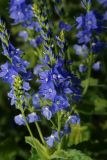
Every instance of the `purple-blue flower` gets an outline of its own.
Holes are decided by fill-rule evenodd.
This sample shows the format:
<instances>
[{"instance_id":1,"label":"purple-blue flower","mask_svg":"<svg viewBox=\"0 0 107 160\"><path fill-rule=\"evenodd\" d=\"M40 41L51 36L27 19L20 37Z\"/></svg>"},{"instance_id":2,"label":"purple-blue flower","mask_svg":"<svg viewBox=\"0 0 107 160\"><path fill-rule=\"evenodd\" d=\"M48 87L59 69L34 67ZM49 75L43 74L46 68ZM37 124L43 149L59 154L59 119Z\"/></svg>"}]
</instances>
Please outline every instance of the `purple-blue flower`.
<instances>
[{"instance_id":1,"label":"purple-blue flower","mask_svg":"<svg viewBox=\"0 0 107 160\"><path fill-rule=\"evenodd\" d=\"M74 124L80 124L80 119L79 115L74 114L74 115L69 116L67 122L65 123L68 123L71 124L69 123Z\"/></svg>"},{"instance_id":2,"label":"purple-blue flower","mask_svg":"<svg viewBox=\"0 0 107 160\"><path fill-rule=\"evenodd\" d=\"M39 37L36 37L36 39L32 39L30 40L30 44L35 48L36 48L43 42L43 38L41 36L37 36Z\"/></svg>"},{"instance_id":3,"label":"purple-blue flower","mask_svg":"<svg viewBox=\"0 0 107 160\"><path fill-rule=\"evenodd\" d=\"M19 32L19 36L23 38L25 42L26 40L27 42L28 36L28 35L27 31L24 30Z\"/></svg>"},{"instance_id":4,"label":"purple-blue flower","mask_svg":"<svg viewBox=\"0 0 107 160\"><path fill-rule=\"evenodd\" d=\"M25 121L22 115L23 114L20 114L14 117L14 119L15 123L19 125L25 125Z\"/></svg>"},{"instance_id":5,"label":"purple-blue flower","mask_svg":"<svg viewBox=\"0 0 107 160\"><path fill-rule=\"evenodd\" d=\"M36 109L40 108L40 99L38 94L34 94L32 98L32 101L33 105Z\"/></svg>"},{"instance_id":6,"label":"purple-blue flower","mask_svg":"<svg viewBox=\"0 0 107 160\"><path fill-rule=\"evenodd\" d=\"M72 28L72 26L63 22L64 21L60 21L59 24L60 31L61 30L70 31Z\"/></svg>"},{"instance_id":7,"label":"purple-blue flower","mask_svg":"<svg viewBox=\"0 0 107 160\"><path fill-rule=\"evenodd\" d=\"M83 65L85 64L80 64L79 67L79 72L81 72L81 73L86 71L87 70L87 66Z\"/></svg>"},{"instance_id":8,"label":"purple-blue flower","mask_svg":"<svg viewBox=\"0 0 107 160\"><path fill-rule=\"evenodd\" d=\"M48 120L50 120L52 116L52 113L49 107L47 106L46 106L42 108L42 115Z\"/></svg>"},{"instance_id":9,"label":"purple-blue flower","mask_svg":"<svg viewBox=\"0 0 107 160\"><path fill-rule=\"evenodd\" d=\"M67 98L61 95L57 96L59 95L56 95L55 99L54 99L52 107L53 113L55 113L61 110L66 109L68 108L70 104L69 103Z\"/></svg>"},{"instance_id":10,"label":"purple-blue flower","mask_svg":"<svg viewBox=\"0 0 107 160\"><path fill-rule=\"evenodd\" d=\"M101 62L97 61L99 62L94 63L92 67L95 71L99 71L101 68Z\"/></svg>"},{"instance_id":11,"label":"purple-blue flower","mask_svg":"<svg viewBox=\"0 0 107 160\"><path fill-rule=\"evenodd\" d=\"M86 30L82 31L79 31L76 35L77 39L78 37L78 42L81 43L85 43L86 44L91 41L92 33L90 31Z\"/></svg>"},{"instance_id":12,"label":"purple-blue flower","mask_svg":"<svg viewBox=\"0 0 107 160\"><path fill-rule=\"evenodd\" d=\"M81 45L76 45L78 44L74 45L74 47L73 47L76 53L76 55L82 56L86 58L88 56L89 52L89 49L88 48L85 44Z\"/></svg>"},{"instance_id":13,"label":"purple-blue flower","mask_svg":"<svg viewBox=\"0 0 107 160\"><path fill-rule=\"evenodd\" d=\"M27 121L30 123L36 122L40 120L40 117L34 112L33 112L27 115Z\"/></svg>"},{"instance_id":14,"label":"purple-blue flower","mask_svg":"<svg viewBox=\"0 0 107 160\"><path fill-rule=\"evenodd\" d=\"M56 95L56 92L54 84L52 82L45 84L45 83L40 86L39 90L39 94L45 98L46 99L48 99L53 100Z\"/></svg>"},{"instance_id":15,"label":"purple-blue flower","mask_svg":"<svg viewBox=\"0 0 107 160\"><path fill-rule=\"evenodd\" d=\"M107 7L107 0L96 0L105 7Z\"/></svg>"},{"instance_id":16,"label":"purple-blue flower","mask_svg":"<svg viewBox=\"0 0 107 160\"><path fill-rule=\"evenodd\" d=\"M29 82L23 82L23 88L25 91L29 91L31 87L30 86Z\"/></svg>"},{"instance_id":17,"label":"purple-blue flower","mask_svg":"<svg viewBox=\"0 0 107 160\"><path fill-rule=\"evenodd\" d=\"M60 142L60 138L61 139L63 135L63 131L60 131L59 135L58 132L58 131L53 131L51 135L51 136L45 138L46 142L49 147L53 147L55 142Z\"/></svg>"}]
</instances>

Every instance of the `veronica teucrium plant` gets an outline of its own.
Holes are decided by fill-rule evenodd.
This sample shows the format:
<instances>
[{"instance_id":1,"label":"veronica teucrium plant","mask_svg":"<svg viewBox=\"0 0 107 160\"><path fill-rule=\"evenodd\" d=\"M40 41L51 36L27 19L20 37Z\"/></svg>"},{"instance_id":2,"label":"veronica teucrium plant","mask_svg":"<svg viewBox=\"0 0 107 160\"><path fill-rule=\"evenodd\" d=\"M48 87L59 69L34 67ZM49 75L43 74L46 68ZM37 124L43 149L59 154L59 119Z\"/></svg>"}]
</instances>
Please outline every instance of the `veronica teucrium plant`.
<instances>
[{"instance_id":1,"label":"veronica teucrium plant","mask_svg":"<svg viewBox=\"0 0 107 160\"><path fill-rule=\"evenodd\" d=\"M85 10L85 14L80 14L75 20L73 27L64 20L64 1L60 0L44 1L46 0L36 0L32 1L26 0L10 0L10 16L13 20L14 25L20 24L23 30L19 32L19 36L23 38L24 42L27 43L34 48L34 55L38 49L38 59L33 68L29 67L31 62L25 60L25 53L18 48L18 50L10 41L10 37L6 29L4 22L0 19L0 39L2 47L2 56L6 57L6 62L0 65L0 77L4 82L9 84L10 88L8 95L11 105L13 106L18 110L19 114L14 117L15 124L26 126L30 136L25 137L26 142L30 144L32 148L32 159L45 160L57 159L64 160L91 160L91 158L77 150L68 148L67 144L69 139L69 135L72 134L72 131L75 126L80 126L80 117L77 108L78 103L82 99L84 94L87 92L92 69L99 70L101 62L97 61L97 57L96 53L106 45L100 40L100 34L102 33L104 25L104 21L101 21L102 15L98 14L93 8L90 0L85 0L81 1L82 6ZM81 61L76 71L72 67L75 60L66 57L69 47L67 43L66 35L71 32L74 27L77 31L75 37L77 39L77 43L72 47L77 55L81 56ZM86 77L87 81L83 89L81 85L81 75L87 72ZM41 126L45 123L49 128L48 136L43 134ZM34 136L35 126L40 137L38 139ZM53 14L58 16L60 20L53 20ZM106 3L106 1L98 1L102 4ZM33 124L34 128L32 130L31 124Z\"/></svg>"}]
</instances>

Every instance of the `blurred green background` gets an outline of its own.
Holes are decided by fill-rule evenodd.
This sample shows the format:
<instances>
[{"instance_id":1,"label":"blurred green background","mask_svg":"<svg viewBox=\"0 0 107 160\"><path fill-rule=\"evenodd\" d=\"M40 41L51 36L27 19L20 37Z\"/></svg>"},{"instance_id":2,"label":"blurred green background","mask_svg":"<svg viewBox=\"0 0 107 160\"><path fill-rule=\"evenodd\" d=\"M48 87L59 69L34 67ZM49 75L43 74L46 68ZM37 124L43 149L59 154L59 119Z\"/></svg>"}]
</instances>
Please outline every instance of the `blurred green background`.
<instances>
[{"instance_id":1,"label":"blurred green background","mask_svg":"<svg viewBox=\"0 0 107 160\"><path fill-rule=\"evenodd\" d=\"M106 49L105 52L100 55L98 55L99 59L101 59L103 68L100 72L95 73L93 71L92 76L89 89L86 95L81 101L78 105L78 110L80 114L82 122L82 127L80 128L75 128L73 132L69 141L69 147L76 148L90 155L93 159L98 160L107 160L107 58ZM13 118L17 113L17 112L14 107L11 107L9 101L7 97L7 92L9 91L9 87L0 80L0 160L27 160L30 155L30 148L29 146L25 144L24 136L28 135L26 128L15 125ZM14 44L17 47L21 46L21 47L24 51L28 53L28 57L29 57L32 50L22 43L21 42L17 37L18 29L18 27L14 27L11 25L12 21L9 17L9 1L7 0L0 0L0 16L5 22L11 36L11 40ZM79 4L80 0L66 0L65 3L65 13L69 13L66 15L68 18L68 22L69 20L71 25L73 19L74 21L74 17L79 15L80 11L82 11L80 6ZM73 32L70 38L69 36L69 40L71 37L72 41L72 45L75 41L73 38L74 33ZM103 38L106 42L107 39L106 35L107 35L105 31ZM0 63L4 61L3 60L1 56L0 59ZM43 132L45 132L46 128L42 128ZM96 5L96 1L92 4ZM33 58L32 56L31 61ZM79 138L74 138L77 137Z\"/></svg>"}]
</instances>

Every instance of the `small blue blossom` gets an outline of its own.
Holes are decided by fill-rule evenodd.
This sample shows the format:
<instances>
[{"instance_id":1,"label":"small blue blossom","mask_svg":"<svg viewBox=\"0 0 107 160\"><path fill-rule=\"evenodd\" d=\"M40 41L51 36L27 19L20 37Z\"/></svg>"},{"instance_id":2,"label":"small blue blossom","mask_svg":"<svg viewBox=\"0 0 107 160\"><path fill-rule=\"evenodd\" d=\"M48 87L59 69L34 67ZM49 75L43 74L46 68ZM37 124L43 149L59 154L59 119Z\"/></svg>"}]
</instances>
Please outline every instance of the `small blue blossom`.
<instances>
[{"instance_id":1,"label":"small blue blossom","mask_svg":"<svg viewBox=\"0 0 107 160\"><path fill-rule=\"evenodd\" d=\"M31 87L30 86L28 82L23 82L23 88L25 91L29 91Z\"/></svg>"},{"instance_id":2,"label":"small blue blossom","mask_svg":"<svg viewBox=\"0 0 107 160\"><path fill-rule=\"evenodd\" d=\"M40 86L39 90L39 94L45 98L46 99L54 100L52 99L54 99L56 95L56 91L53 83L51 82L49 83L47 83L47 86L45 83Z\"/></svg>"},{"instance_id":3,"label":"small blue blossom","mask_svg":"<svg viewBox=\"0 0 107 160\"><path fill-rule=\"evenodd\" d=\"M79 67L79 72L81 72L81 73L86 71L87 70L87 66L86 66L82 64L80 64Z\"/></svg>"},{"instance_id":4,"label":"small blue blossom","mask_svg":"<svg viewBox=\"0 0 107 160\"><path fill-rule=\"evenodd\" d=\"M34 94L32 100L32 102L34 106L36 109L40 108L40 99L38 94Z\"/></svg>"},{"instance_id":5,"label":"small blue blossom","mask_svg":"<svg viewBox=\"0 0 107 160\"><path fill-rule=\"evenodd\" d=\"M37 38L35 39L30 40L30 44L35 48L36 48L43 42L43 38L41 36L37 36L39 37L35 37Z\"/></svg>"},{"instance_id":6,"label":"small blue blossom","mask_svg":"<svg viewBox=\"0 0 107 160\"><path fill-rule=\"evenodd\" d=\"M86 30L82 31L79 31L76 36L78 38L78 42L81 43L85 43L86 44L91 41L92 33Z\"/></svg>"},{"instance_id":7,"label":"small blue blossom","mask_svg":"<svg viewBox=\"0 0 107 160\"><path fill-rule=\"evenodd\" d=\"M51 82L51 75L49 70L45 70L45 71L39 73L40 81L42 84L45 83Z\"/></svg>"},{"instance_id":8,"label":"small blue blossom","mask_svg":"<svg viewBox=\"0 0 107 160\"><path fill-rule=\"evenodd\" d=\"M84 15L80 15L82 16L76 18L77 25L77 29L83 28L81 29L85 30L89 30L87 31L92 30L94 30L98 28L97 24L97 20L95 15L93 11L88 12L84 17Z\"/></svg>"},{"instance_id":9,"label":"small blue blossom","mask_svg":"<svg viewBox=\"0 0 107 160\"><path fill-rule=\"evenodd\" d=\"M16 124L21 125L25 125L25 121L22 115L23 114L20 114L16 116L15 117L14 119Z\"/></svg>"},{"instance_id":10,"label":"small blue blossom","mask_svg":"<svg viewBox=\"0 0 107 160\"><path fill-rule=\"evenodd\" d=\"M59 24L60 31L61 30L70 31L72 28L72 26L63 22L64 21L60 21Z\"/></svg>"},{"instance_id":11,"label":"small blue blossom","mask_svg":"<svg viewBox=\"0 0 107 160\"><path fill-rule=\"evenodd\" d=\"M14 77L18 75L18 74L14 67L8 63L4 63L6 64L1 65L0 77L3 78L4 81L8 83L13 84L14 80Z\"/></svg>"},{"instance_id":12,"label":"small blue blossom","mask_svg":"<svg viewBox=\"0 0 107 160\"><path fill-rule=\"evenodd\" d=\"M19 5L25 2L25 0L11 0L11 2L15 5Z\"/></svg>"},{"instance_id":13,"label":"small blue blossom","mask_svg":"<svg viewBox=\"0 0 107 160\"><path fill-rule=\"evenodd\" d=\"M20 31L19 34L19 36L23 38L25 42L26 40L27 42L28 36L28 35L27 31Z\"/></svg>"},{"instance_id":14,"label":"small blue blossom","mask_svg":"<svg viewBox=\"0 0 107 160\"><path fill-rule=\"evenodd\" d=\"M45 138L46 142L49 147L53 147L55 140L55 139L54 135L50 135L52 136Z\"/></svg>"},{"instance_id":15,"label":"small blue blossom","mask_svg":"<svg viewBox=\"0 0 107 160\"><path fill-rule=\"evenodd\" d=\"M105 7L107 7L107 0L96 0Z\"/></svg>"},{"instance_id":16,"label":"small blue blossom","mask_svg":"<svg viewBox=\"0 0 107 160\"><path fill-rule=\"evenodd\" d=\"M80 124L80 119L79 115L74 114L74 115L69 116L67 122L65 123L68 123L71 124L69 123L74 124Z\"/></svg>"},{"instance_id":17,"label":"small blue blossom","mask_svg":"<svg viewBox=\"0 0 107 160\"><path fill-rule=\"evenodd\" d=\"M97 61L99 62L94 63L92 67L95 71L99 71L101 67L101 62Z\"/></svg>"},{"instance_id":18,"label":"small blue blossom","mask_svg":"<svg viewBox=\"0 0 107 160\"><path fill-rule=\"evenodd\" d=\"M42 110L42 115L48 120L50 120L52 116L52 113L50 109L48 108L50 107L43 107Z\"/></svg>"},{"instance_id":19,"label":"small blue blossom","mask_svg":"<svg viewBox=\"0 0 107 160\"><path fill-rule=\"evenodd\" d=\"M68 108L70 104L69 103L67 98L62 96L56 96L53 102L52 109L54 114L55 113L61 110L66 109Z\"/></svg>"},{"instance_id":20,"label":"small blue blossom","mask_svg":"<svg viewBox=\"0 0 107 160\"><path fill-rule=\"evenodd\" d=\"M14 90L12 88L8 94L8 96L11 100L11 104L12 106L16 104L17 100L16 95L15 97Z\"/></svg>"},{"instance_id":21,"label":"small blue blossom","mask_svg":"<svg viewBox=\"0 0 107 160\"><path fill-rule=\"evenodd\" d=\"M87 57L89 53L89 49L88 48L85 44L81 45L76 45L78 44L74 45L74 47L73 47L76 52L76 55L82 56L86 58Z\"/></svg>"},{"instance_id":22,"label":"small blue blossom","mask_svg":"<svg viewBox=\"0 0 107 160\"><path fill-rule=\"evenodd\" d=\"M104 49L107 47L107 44L96 39L95 39L92 44L92 51L95 53L99 53Z\"/></svg>"},{"instance_id":23,"label":"small blue blossom","mask_svg":"<svg viewBox=\"0 0 107 160\"><path fill-rule=\"evenodd\" d=\"M69 124L67 122L64 127L64 133L67 134L71 133L71 129Z\"/></svg>"},{"instance_id":24,"label":"small blue blossom","mask_svg":"<svg viewBox=\"0 0 107 160\"><path fill-rule=\"evenodd\" d=\"M53 131L52 135L48 137L45 138L46 142L49 147L53 147L55 142L60 142L59 135L60 135L60 139L61 137L62 139L63 133L61 130L58 136L58 132L57 131Z\"/></svg>"},{"instance_id":25,"label":"small blue blossom","mask_svg":"<svg viewBox=\"0 0 107 160\"><path fill-rule=\"evenodd\" d=\"M106 11L103 16L103 19L106 20L107 20L107 11Z\"/></svg>"},{"instance_id":26,"label":"small blue blossom","mask_svg":"<svg viewBox=\"0 0 107 160\"><path fill-rule=\"evenodd\" d=\"M27 118L28 122L31 123L36 122L40 120L40 117L34 112L29 114L28 113Z\"/></svg>"},{"instance_id":27,"label":"small blue blossom","mask_svg":"<svg viewBox=\"0 0 107 160\"><path fill-rule=\"evenodd\" d=\"M16 1L11 0L10 7L10 16L14 21L15 24L26 22L25 23L31 22L34 15L33 14L32 5L28 4L24 1L22 2L24 3L17 4L15 3Z\"/></svg>"}]
</instances>

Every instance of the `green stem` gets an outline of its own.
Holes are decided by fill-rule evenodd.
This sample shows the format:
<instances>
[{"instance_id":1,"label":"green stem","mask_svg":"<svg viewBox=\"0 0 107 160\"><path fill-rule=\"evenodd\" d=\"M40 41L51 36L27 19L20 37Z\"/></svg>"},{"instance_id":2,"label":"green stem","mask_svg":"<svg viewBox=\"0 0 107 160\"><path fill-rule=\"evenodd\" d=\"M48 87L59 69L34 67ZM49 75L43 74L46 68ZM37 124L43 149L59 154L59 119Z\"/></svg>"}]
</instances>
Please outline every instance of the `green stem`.
<instances>
[{"instance_id":1,"label":"green stem","mask_svg":"<svg viewBox=\"0 0 107 160\"><path fill-rule=\"evenodd\" d=\"M58 135L60 140L60 136L61 124L61 114L62 113L58 112ZM62 149L61 148L61 141L58 146L58 150Z\"/></svg>"},{"instance_id":2,"label":"green stem","mask_svg":"<svg viewBox=\"0 0 107 160\"><path fill-rule=\"evenodd\" d=\"M56 129L58 130L57 126L55 124L51 119L50 121L55 128Z\"/></svg>"},{"instance_id":3,"label":"green stem","mask_svg":"<svg viewBox=\"0 0 107 160\"><path fill-rule=\"evenodd\" d=\"M37 122L35 122L35 124L37 128L39 135L43 144L45 144L45 142L40 128Z\"/></svg>"},{"instance_id":4,"label":"green stem","mask_svg":"<svg viewBox=\"0 0 107 160\"><path fill-rule=\"evenodd\" d=\"M83 91L83 95L85 95L88 89L90 81L91 73L92 63L93 59L93 55L92 52L89 56L89 61L88 68L87 79L85 87Z\"/></svg>"},{"instance_id":5,"label":"green stem","mask_svg":"<svg viewBox=\"0 0 107 160\"><path fill-rule=\"evenodd\" d=\"M32 139L34 146L37 152L37 149L34 141L34 137L31 130L29 125L26 119L23 109L21 109L22 116L24 117L25 123L29 133Z\"/></svg>"}]
</instances>

